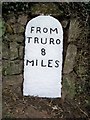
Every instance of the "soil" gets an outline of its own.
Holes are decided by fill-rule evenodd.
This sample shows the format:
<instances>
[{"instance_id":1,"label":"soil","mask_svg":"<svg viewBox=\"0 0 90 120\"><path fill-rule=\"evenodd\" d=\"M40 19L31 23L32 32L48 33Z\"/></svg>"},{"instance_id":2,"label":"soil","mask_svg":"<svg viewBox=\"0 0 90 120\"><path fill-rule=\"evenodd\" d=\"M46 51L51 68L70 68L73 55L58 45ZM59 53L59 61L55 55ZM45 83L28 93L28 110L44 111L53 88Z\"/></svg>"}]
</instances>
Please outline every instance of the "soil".
<instances>
[{"instance_id":1,"label":"soil","mask_svg":"<svg viewBox=\"0 0 90 120\"><path fill-rule=\"evenodd\" d=\"M25 97L22 95L22 75L12 75L14 76L9 76L3 77L3 90L2 88L3 94L3 110L2 108L3 114L3 118L37 118L85 118L89 119L90 111L90 107L88 106L86 106L85 99L87 103L88 101L88 96L86 96L83 94L80 95L75 97L76 98L71 99L67 97L64 98L66 99L59 98L55 99L51 99L35 97L31 96Z\"/></svg>"}]
</instances>

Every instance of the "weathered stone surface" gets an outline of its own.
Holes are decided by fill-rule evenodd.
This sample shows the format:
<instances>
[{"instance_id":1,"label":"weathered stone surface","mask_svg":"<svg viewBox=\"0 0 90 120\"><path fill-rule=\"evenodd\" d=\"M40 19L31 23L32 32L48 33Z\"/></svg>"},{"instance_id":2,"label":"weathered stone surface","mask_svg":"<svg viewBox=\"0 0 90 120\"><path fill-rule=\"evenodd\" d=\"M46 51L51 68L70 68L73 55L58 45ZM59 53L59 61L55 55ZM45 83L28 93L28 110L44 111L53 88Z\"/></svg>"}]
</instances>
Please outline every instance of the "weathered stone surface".
<instances>
[{"instance_id":1,"label":"weathered stone surface","mask_svg":"<svg viewBox=\"0 0 90 120\"><path fill-rule=\"evenodd\" d=\"M0 60L2 60L2 38L0 38Z\"/></svg>"},{"instance_id":2,"label":"weathered stone surface","mask_svg":"<svg viewBox=\"0 0 90 120\"><path fill-rule=\"evenodd\" d=\"M2 63L2 75L8 75L10 72L9 67L10 69L10 62L7 60L3 60Z\"/></svg>"},{"instance_id":3,"label":"weathered stone surface","mask_svg":"<svg viewBox=\"0 0 90 120\"><path fill-rule=\"evenodd\" d=\"M14 32L13 29L12 25L15 25L16 23L16 18L14 14L12 14L8 15L8 16L6 24L6 32L12 34Z\"/></svg>"},{"instance_id":4,"label":"weathered stone surface","mask_svg":"<svg viewBox=\"0 0 90 120\"><path fill-rule=\"evenodd\" d=\"M74 97L76 92L75 89L76 76L74 72L71 73L67 75L64 75L63 78L62 86L63 84L62 89L62 99L66 99L65 98L67 95L70 99Z\"/></svg>"},{"instance_id":5,"label":"weathered stone surface","mask_svg":"<svg viewBox=\"0 0 90 120\"><path fill-rule=\"evenodd\" d=\"M31 11L32 15L41 15L39 14L51 15L56 16L64 14L63 13L63 11L58 8L58 6L53 3L38 3L40 4L36 4L31 7Z\"/></svg>"},{"instance_id":6,"label":"weathered stone surface","mask_svg":"<svg viewBox=\"0 0 90 120\"><path fill-rule=\"evenodd\" d=\"M79 65L79 72L78 70L79 75L85 75L85 74L87 71L87 67L83 65Z\"/></svg>"},{"instance_id":7,"label":"weathered stone surface","mask_svg":"<svg viewBox=\"0 0 90 120\"><path fill-rule=\"evenodd\" d=\"M68 40L69 42L72 41L77 41L77 38L80 37L81 37L80 34L82 32L81 23L80 25L79 20L75 19L71 19L70 23L69 32Z\"/></svg>"},{"instance_id":8,"label":"weathered stone surface","mask_svg":"<svg viewBox=\"0 0 90 120\"><path fill-rule=\"evenodd\" d=\"M69 73L72 71L75 63L75 59L77 52L77 47L74 45L70 44L68 47L65 61L64 66L64 73L68 74Z\"/></svg>"},{"instance_id":9,"label":"weathered stone surface","mask_svg":"<svg viewBox=\"0 0 90 120\"><path fill-rule=\"evenodd\" d=\"M88 59L89 61L89 51L87 50L89 46L87 46L85 48L85 46L87 43L84 45L84 47L79 51L78 49L77 58L76 56L77 64L75 66L75 70L78 75L78 76L82 78L83 76L87 76L88 72L89 68L88 70L89 63Z\"/></svg>"},{"instance_id":10,"label":"weathered stone surface","mask_svg":"<svg viewBox=\"0 0 90 120\"><path fill-rule=\"evenodd\" d=\"M20 46L19 49L19 57L20 59L24 59L24 46Z\"/></svg>"},{"instance_id":11,"label":"weathered stone surface","mask_svg":"<svg viewBox=\"0 0 90 120\"><path fill-rule=\"evenodd\" d=\"M12 26L14 33L23 33L24 31L24 26L18 23L17 23L13 25Z\"/></svg>"},{"instance_id":12,"label":"weathered stone surface","mask_svg":"<svg viewBox=\"0 0 90 120\"><path fill-rule=\"evenodd\" d=\"M64 29L65 27L66 29L67 23L68 25L68 20L62 20L61 23Z\"/></svg>"},{"instance_id":13,"label":"weathered stone surface","mask_svg":"<svg viewBox=\"0 0 90 120\"><path fill-rule=\"evenodd\" d=\"M85 82L84 77L88 78L87 77L88 69L88 65L78 64L75 68L76 72L81 79L82 77L83 82L84 80Z\"/></svg>"},{"instance_id":14,"label":"weathered stone surface","mask_svg":"<svg viewBox=\"0 0 90 120\"><path fill-rule=\"evenodd\" d=\"M17 43L15 42L10 42L10 59L12 60L18 58L18 49L19 47Z\"/></svg>"},{"instance_id":15,"label":"weathered stone surface","mask_svg":"<svg viewBox=\"0 0 90 120\"><path fill-rule=\"evenodd\" d=\"M24 39L24 36L23 35L13 34L10 35L9 33L7 36L7 40L11 42L14 42L23 43Z\"/></svg>"},{"instance_id":16,"label":"weathered stone surface","mask_svg":"<svg viewBox=\"0 0 90 120\"><path fill-rule=\"evenodd\" d=\"M10 64L10 73L11 75L18 74L22 73L23 66L23 62L19 60L14 60L16 61L11 61Z\"/></svg>"},{"instance_id":17,"label":"weathered stone surface","mask_svg":"<svg viewBox=\"0 0 90 120\"><path fill-rule=\"evenodd\" d=\"M4 34L6 29L4 19L3 21L0 17L0 36L1 38Z\"/></svg>"},{"instance_id":18,"label":"weathered stone surface","mask_svg":"<svg viewBox=\"0 0 90 120\"><path fill-rule=\"evenodd\" d=\"M12 34L14 32L12 26L10 24L6 24L6 32L10 34Z\"/></svg>"},{"instance_id":19,"label":"weathered stone surface","mask_svg":"<svg viewBox=\"0 0 90 120\"><path fill-rule=\"evenodd\" d=\"M18 74L22 73L23 66L23 62L19 60L9 61L5 60L4 59L2 63L3 69L2 71L3 75L11 75Z\"/></svg>"},{"instance_id":20,"label":"weathered stone surface","mask_svg":"<svg viewBox=\"0 0 90 120\"><path fill-rule=\"evenodd\" d=\"M23 14L24 15L19 15L17 22L18 20L18 24L19 23L22 25L26 25L27 20L28 16Z\"/></svg>"},{"instance_id":21,"label":"weathered stone surface","mask_svg":"<svg viewBox=\"0 0 90 120\"><path fill-rule=\"evenodd\" d=\"M8 34L10 33L8 33L4 35L2 39L3 41L1 42L5 41L9 41Z\"/></svg>"},{"instance_id":22,"label":"weathered stone surface","mask_svg":"<svg viewBox=\"0 0 90 120\"><path fill-rule=\"evenodd\" d=\"M7 22L8 24L12 24L16 23L16 19L15 14L10 14L12 15L8 15L8 19Z\"/></svg>"},{"instance_id":23,"label":"weathered stone surface","mask_svg":"<svg viewBox=\"0 0 90 120\"><path fill-rule=\"evenodd\" d=\"M2 44L2 58L7 59L9 59L9 52L8 45L7 41L3 41Z\"/></svg>"}]
</instances>

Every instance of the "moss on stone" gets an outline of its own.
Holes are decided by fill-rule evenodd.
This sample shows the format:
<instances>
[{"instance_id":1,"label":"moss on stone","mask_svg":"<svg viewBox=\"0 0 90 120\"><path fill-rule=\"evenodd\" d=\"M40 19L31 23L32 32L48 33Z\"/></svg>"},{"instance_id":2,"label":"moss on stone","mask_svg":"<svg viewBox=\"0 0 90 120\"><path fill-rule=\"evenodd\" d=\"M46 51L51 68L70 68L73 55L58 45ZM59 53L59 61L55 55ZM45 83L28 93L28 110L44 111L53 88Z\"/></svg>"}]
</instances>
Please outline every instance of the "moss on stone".
<instances>
[{"instance_id":1,"label":"moss on stone","mask_svg":"<svg viewBox=\"0 0 90 120\"><path fill-rule=\"evenodd\" d=\"M58 15L62 15L63 13L63 11L59 9L57 5L53 3L36 3L38 4L34 4L31 8L31 11L32 15L42 15L40 14L49 15L56 15L54 16Z\"/></svg>"},{"instance_id":2,"label":"moss on stone","mask_svg":"<svg viewBox=\"0 0 90 120\"><path fill-rule=\"evenodd\" d=\"M62 82L63 86L63 90L68 97L69 98L73 99L76 93L76 92L75 88L76 90L75 85L76 75L73 73L71 73L67 75L64 75L63 80L63 84Z\"/></svg>"},{"instance_id":3,"label":"moss on stone","mask_svg":"<svg viewBox=\"0 0 90 120\"><path fill-rule=\"evenodd\" d=\"M5 24L4 20L0 19L0 37L2 37L2 36L5 32L5 28L6 30L5 25Z\"/></svg>"},{"instance_id":4,"label":"moss on stone","mask_svg":"<svg viewBox=\"0 0 90 120\"><path fill-rule=\"evenodd\" d=\"M2 63L2 75L10 75L11 71L10 70L10 61L6 60L3 60Z\"/></svg>"}]
</instances>

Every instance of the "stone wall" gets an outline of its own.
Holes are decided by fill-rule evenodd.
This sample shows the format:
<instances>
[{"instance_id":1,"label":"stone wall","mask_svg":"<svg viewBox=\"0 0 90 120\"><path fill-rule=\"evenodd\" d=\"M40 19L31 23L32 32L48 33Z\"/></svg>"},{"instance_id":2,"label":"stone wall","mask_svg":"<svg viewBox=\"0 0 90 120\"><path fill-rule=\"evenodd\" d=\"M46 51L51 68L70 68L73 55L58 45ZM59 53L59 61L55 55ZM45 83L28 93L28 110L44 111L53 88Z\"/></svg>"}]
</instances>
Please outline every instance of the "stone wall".
<instances>
[{"instance_id":1,"label":"stone wall","mask_svg":"<svg viewBox=\"0 0 90 120\"><path fill-rule=\"evenodd\" d=\"M89 24L88 20L89 16L86 10L81 4L74 3L31 3L33 4L27 3L21 3L22 9L23 10L19 10L19 7L17 3L11 4L9 4L13 7L6 9L8 11L5 11L4 6L7 6L7 4L3 3L3 15L2 22L3 20L2 37L2 63L3 85L4 83L4 78L9 77L14 80L19 89L19 94L21 97L22 93L22 89L20 90L23 81L23 70L24 50L24 44L25 28L28 21L34 17L42 14L49 15L50 15L58 19L61 23L63 27L64 33L64 39L63 68L62 94L62 99L73 99L77 101L77 102L81 102L80 97L82 93L84 97L88 96L89 92L88 93L89 73L88 67L89 55L89 48L88 44L89 40ZM14 79L17 75L22 77L20 78ZM88 97L87 99L86 103L88 101ZM5 87L3 87L4 91ZM20 82L20 84L17 83Z\"/></svg>"}]
</instances>

